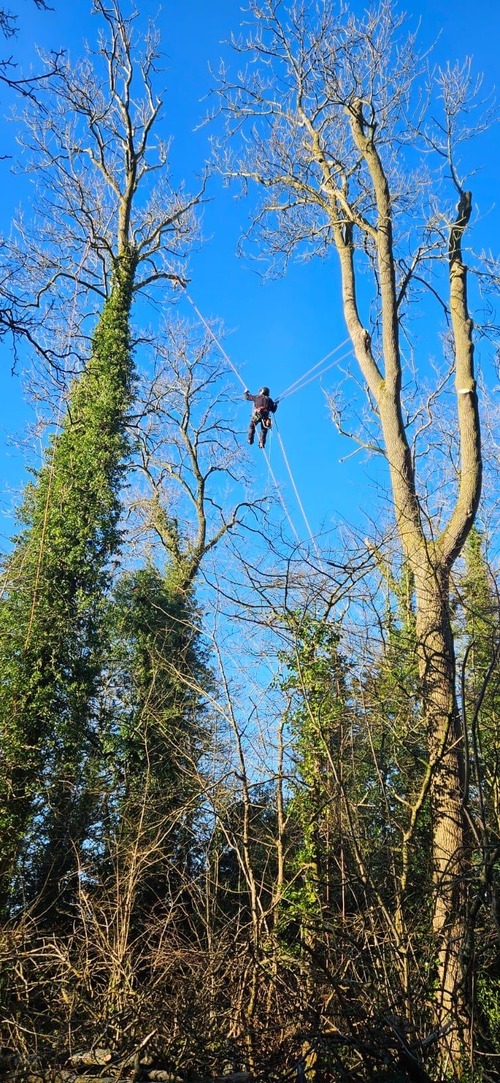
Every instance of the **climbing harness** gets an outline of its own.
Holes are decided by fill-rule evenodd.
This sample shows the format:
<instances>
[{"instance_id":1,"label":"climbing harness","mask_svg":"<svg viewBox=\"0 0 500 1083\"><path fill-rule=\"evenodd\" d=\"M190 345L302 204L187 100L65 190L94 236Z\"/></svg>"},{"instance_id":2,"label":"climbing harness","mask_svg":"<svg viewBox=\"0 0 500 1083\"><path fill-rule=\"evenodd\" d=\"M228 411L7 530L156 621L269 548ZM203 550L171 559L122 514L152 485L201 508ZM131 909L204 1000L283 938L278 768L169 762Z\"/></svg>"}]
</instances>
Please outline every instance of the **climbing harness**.
<instances>
[{"instance_id":1,"label":"climbing harness","mask_svg":"<svg viewBox=\"0 0 500 1083\"><path fill-rule=\"evenodd\" d=\"M272 419L270 415L265 413L260 410L255 410L252 416L252 422L256 424L261 423L264 428L268 429L272 429Z\"/></svg>"},{"instance_id":2,"label":"climbing harness","mask_svg":"<svg viewBox=\"0 0 500 1083\"><path fill-rule=\"evenodd\" d=\"M262 407L256 409L253 414L252 419L254 423L261 423L263 427L267 429L271 429L272 425L272 418L266 407Z\"/></svg>"}]
</instances>

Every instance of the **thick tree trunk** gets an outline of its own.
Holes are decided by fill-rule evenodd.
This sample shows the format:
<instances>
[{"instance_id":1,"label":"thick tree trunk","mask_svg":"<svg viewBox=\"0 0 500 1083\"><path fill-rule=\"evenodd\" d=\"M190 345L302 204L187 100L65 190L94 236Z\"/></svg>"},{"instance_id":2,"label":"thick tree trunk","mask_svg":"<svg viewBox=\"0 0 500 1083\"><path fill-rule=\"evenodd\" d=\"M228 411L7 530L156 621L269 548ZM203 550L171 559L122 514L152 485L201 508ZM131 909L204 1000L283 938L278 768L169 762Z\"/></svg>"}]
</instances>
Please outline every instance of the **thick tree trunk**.
<instances>
[{"instance_id":1,"label":"thick tree trunk","mask_svg":"<svg viewBox=\"0 0 500 1083\"><path fill-rule=\"evenodd\" d=\"M431 791L434 901L433 910L433 930L436 947L436 1023L442 1034L440 1041L441 1058L457 1071L465 1047L467 1010L462 970L462 953L465 935L465 893L467 854L466 824L463 807L465 773L463 740L455 687L455 663L452 631L450 623L448 574L439 567L433 567L430 561L415 569L419 666L428 739L428 750L433 776Z\"/></svg>"}]
</instances>

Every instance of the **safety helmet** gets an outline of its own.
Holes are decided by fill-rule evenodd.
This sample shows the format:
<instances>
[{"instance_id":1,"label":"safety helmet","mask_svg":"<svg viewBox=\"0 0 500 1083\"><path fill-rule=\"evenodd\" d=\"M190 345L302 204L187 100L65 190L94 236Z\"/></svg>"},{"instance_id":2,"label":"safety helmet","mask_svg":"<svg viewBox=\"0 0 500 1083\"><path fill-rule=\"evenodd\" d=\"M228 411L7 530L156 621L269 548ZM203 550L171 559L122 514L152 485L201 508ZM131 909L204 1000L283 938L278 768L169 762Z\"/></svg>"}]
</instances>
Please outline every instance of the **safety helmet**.
<instances>
[{"instance_id":1,"label":"safety helmet","mask_svg":"<svg viewBox=\"0 0 500 1083\"><path fill-rule=\"evenodd\" d=\"M261 388L260 393L260 394L269 395L269 388L266 386L265 386Z\"/></svg>"}]
</instances>

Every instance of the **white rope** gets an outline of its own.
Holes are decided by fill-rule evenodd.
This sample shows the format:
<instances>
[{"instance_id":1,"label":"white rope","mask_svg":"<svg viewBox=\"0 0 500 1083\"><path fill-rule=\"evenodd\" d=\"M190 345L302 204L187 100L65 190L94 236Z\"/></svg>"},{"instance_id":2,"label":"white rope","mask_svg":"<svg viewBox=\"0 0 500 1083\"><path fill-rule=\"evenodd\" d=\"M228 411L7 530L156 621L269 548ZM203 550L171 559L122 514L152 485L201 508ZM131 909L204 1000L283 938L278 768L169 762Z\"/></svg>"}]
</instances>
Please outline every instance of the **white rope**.
<instances>
[{"instance_id":1,"label":"white rope","mask_svg":"<svg viewBox=\"0 0 500 1083\"><path fill-rule=\"evenodd\" d=\"M246 390L246 385L240 375L230 358L212 329L205 319L189 294L186 288L184 287L185 294L201 322L228 363L245 390ZM263 450L268 470L281 503L286 517L297 541L301 546L301 539L298 533L288 510L282 493L271 466L270 458L263 447ZM311 537L312 538L311 532L299 497L292 477L292 482L297 498L298 503L303 515ZM284 453L281 438L279 437L285 461L286 463L286 456ZM288 466L288 470L291 478L291 473Z\"/></svg>"},{"instance_id":2,"label":"white rope","mask_svg":"<svg viewBox=\"0 0 500 1083\"><path fill-rule=\"evenodd\" d=\"M243 387L246 391L246 385L224 348L212 329L199 310L184 286L185 295L191 304L198 317L212 338L214 342L226 360Z\"/></svg>"},{"instance_id":3,"label":"white rope","mask_svg":"<svg viewBox=\"0 0 500 1083\"><path fill-rule=\"evenodd\" d=\"M294 390L298 391L301 391L312 382L318 378L322 378L329 370L343 361L352 355L352 349L348 349L341 357L337 358L319 372L313 375L298 387ZM294 391L290 393L292 394L296 393Z\"/></svg>"},{"instance_id":4,"label":"white rope","mask_svg":"<svg viewBox=\"0 0 500 1083\"><path fill-rule=\"evenodd\" d=\"M287 519L294 535L300 547L301 543L302 545L301 539L291 517L287 507L282 493L272 469L269 457L264 448L263 451L269 472L278 495Z\"/></svg>"},{"instance_id":5,"label":"white rope","mask_svg":"<svg viewBox=\"0 0 500 1083\"><path fill-rule=\"evenodd\" d=\"M325 368L321 369L325 362L350 341L347 337L343 342L335 347L284 391L279 397L280 401L306 386L315 379L321 376L351 353L351 349L340 358L335 360ZM277 424L274 421L282 454L297 502L317 557L321 562L321 555L319 551L308 520L292 473ZM199 310L184 286L185 294L195 312L245 390L246 392L246 385L230 358L212 329ZM271 466L270 458L263 447L264 455L269 473L277 492L285 514L297 542L301 545L301 539L292 520L282 493Z\"/></svg>"},{"instance_id":6,"label":"white rope","mask_svg":"<svg viewBox=\"0 0 500 1083\"><path fill-rule=\"evenodd\" d=\"M321 366L347 344L351 340L347 338L331 350L318 362L303 374L276 398L280 401L303 389L314 380L324 375L333 367L348 357L352 351L348 351L339 358L335 359L332 363L321 370ZM246 384L213 330L196 305L185 286L184 293L199 319L224 357L243 388L247 390ZM317 368L321 371L316 372Z\"/></svg>"},{"instance_id":7,"label":"white rope","mask_svg":"<svg viewBox=\"0 0 500 1083\"><path fill-rule=\"evenodd\" d=\"M291 470L282 439L277 424L276 426L276 430L286 468L288 472L295 496L312 543L317 557L321 560L321 554L320 554L308 520L294 479Z\"/></svg>"},{"instance_id":8,"label":"white rope","mask_svg":"<svg viewBox=\"0 0 500 1083\"><path fill-rule=\"evenodd\" d=\"M297 379L279 395L280 400L288 396L293 393L307 376L318 368L332 356L336 351L337 347L336 347L330 351L319 361Z\"/></svg>"},{"instance_id":9,"label":"white rope","mask_svg":"<svg viewBox=\"0 0 500 1083\"><path fill-rule=\"evenodd\" d=\"M315 372L328 360L348 343L351 339L347 338L342 342L333 348L323 358L304 373L277 397L280 401L305 387L315 379L323 375L333 367L349 356L351 350L319 372ZM184 293L199 319L224 357L242 386L246 392L246 384L213 330L196 305L186 288L184 286Z\"/></svg>"},{"instance_id":10,"label":"white rope","mask_svg":"<svg viewBox=\"0 0 500 1083\"><path fill-rule=\"evenodd\" d=\"M346 345L350 341L349 337L328 352L325 356L296 380L278 396L280 401L302 388L301 386L308 376L323 365L326 361ZM323 375L320 373L316 373L316 376L311 377L307 382L308 383L317 376ZM332 367L336 362L332 362L325 371Z\"/></svg>"}]
</instances>

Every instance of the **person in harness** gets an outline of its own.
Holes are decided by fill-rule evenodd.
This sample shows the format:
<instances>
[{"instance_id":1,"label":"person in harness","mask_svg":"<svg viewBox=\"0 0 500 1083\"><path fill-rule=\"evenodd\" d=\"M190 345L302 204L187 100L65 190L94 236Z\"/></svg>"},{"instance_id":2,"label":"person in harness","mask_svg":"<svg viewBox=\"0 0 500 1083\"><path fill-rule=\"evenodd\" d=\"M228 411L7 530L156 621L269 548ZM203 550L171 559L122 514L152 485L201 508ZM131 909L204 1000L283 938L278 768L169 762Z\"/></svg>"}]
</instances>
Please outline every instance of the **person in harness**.
<instances>
[{"instance_id":1,"label":"person in harness","mask_svg":"<svg viewBox=\"0 0 500 1083\"><path fill-rule=\"evenodd\" d=\"M254 406L251 417L248 432L248 443L253 445L256 427L260 423L259 447L264 448L268 431L272 425L272 420L270 415L276 412L278 404L269 396L269 387L263 386L257 395L252 395L246 388L244 396L247 401L253 402Z\"/></svg>"}]
</instances>

